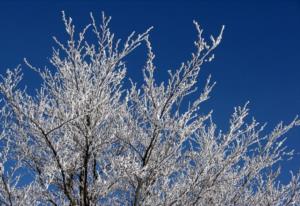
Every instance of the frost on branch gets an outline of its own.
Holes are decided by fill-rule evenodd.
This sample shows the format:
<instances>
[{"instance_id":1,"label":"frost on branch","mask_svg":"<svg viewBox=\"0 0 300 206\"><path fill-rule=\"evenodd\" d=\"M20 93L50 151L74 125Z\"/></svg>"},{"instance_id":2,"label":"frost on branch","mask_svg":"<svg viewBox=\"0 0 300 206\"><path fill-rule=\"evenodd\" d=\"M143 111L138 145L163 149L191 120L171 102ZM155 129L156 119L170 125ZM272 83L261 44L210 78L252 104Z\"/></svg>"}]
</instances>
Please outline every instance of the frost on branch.
<instances>
[{"instance_id":1,"label":"frost on branch","mask_svg":"<svg viewBox=\"0 0 300 206\"><path fill-rule=\"evenodd\" d=\"M71 18L67 18L63 12L63 20L69 40L64 44L54 37L58 48L54 49L49 68L40 69L33 66L25 59L27 66L37 72L43 83L34 96L19 87L23 75L19 66L3 75L0 85L1 100L0 167L0 205L146 205L300 205L299 174L292 175L289 184L281 184L278 179L281 161L292 157L293 151L285 148L283 135L290 129L300 123L298 118L287 124L280 123L270 134L262 133L265 127L254 120L247 124L248 109L247 105L235 108L227 132L220 132L212 119L212 112L203 115L200 104L209 99L210 93L214 85L209 77L201 92L196 87L201 66L214 58L213 51L221 42L224 26L217 37L211 36L208 43L203 37L203 31L198 23L194 22L198 35L195 45L196 49L189 60L185 62L175 71L169 71L169 77L166 82L159 84L155 81L154 55L149 38L149 30L141 34L132 33L125 41L116 40L109 28L110 19L103 15L101 24L99 27L91 13L91 23L80 32L76 32ZM133 81L130 87L123 87L127 67L122 59L144 42L148 49L148 57L143 70L143 83L140 88ZM93 43L85 41L86 32L92 32L97 40ZM193 101L188 97L197 94L198 98ZM187 109L183 109L187 101L191 101ZM193 145L190 149L185 146L189 143Z\"/></svg>"}]
</instances>

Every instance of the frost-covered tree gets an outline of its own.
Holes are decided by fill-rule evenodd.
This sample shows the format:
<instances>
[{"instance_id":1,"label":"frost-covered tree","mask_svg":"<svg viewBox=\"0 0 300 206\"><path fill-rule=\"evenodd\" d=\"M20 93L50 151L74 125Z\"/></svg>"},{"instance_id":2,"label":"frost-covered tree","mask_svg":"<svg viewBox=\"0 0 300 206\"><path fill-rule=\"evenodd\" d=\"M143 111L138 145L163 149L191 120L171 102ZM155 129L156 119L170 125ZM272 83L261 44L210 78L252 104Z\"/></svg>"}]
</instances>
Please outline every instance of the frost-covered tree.
<instances>
[{"instance_id":1,"label":"frost-covered tree","mask_svg":"<svg viewBox=\"0 0 300 206\"><path fill-rule=\"evenodd\" d=\"M76 34L72 19L62 15L69 41L62 43L54 37L59 49L54 49L49 68L38 69L25 60L26 64L40 75L42 83L34 95L19 87L19 83L22 79L21 68L7 70L0 83L1 100L0 175L0 205L79 205L83 206L96 205L258 205L300 205L300 176L292 174L289 184L281 184L278 179L280 172L280 161L291 158L294 153L285 147L283 135L290 129L300 123L298 117L288 124L280 123L270 134L262 133L264 126L255 121L245 122L248 112L247 105L235 108L229 123L228 130L221 132L212 120L212 113L204 114L199 106L207 100L214 85L209 78L202 91L198 92L195 86L202 64L211 61L213 57L212 51L220 44L223 28L217 38L211 37L210 44L204 40L201 27L194 21L198 34L195 44L196 49L189 60L185 62L175 71L169 71L169 79L159 85L155 79L154 56L149 39L149 30L139 35L132 33L125 42L118 40L114 41L114 35L110 31L108 26L110 19L103 15L102 23L99 27L91 14L91 24L84 28L82 32ZM148 57L143 70L143 82L141 87L132 81L129 87L122 85L126 79L126 67L123 58L144 42L148 49ZM89 31L93 32L96 40L93 44L85 41L85 34ZM199 96L193 101L189 98L192 93ZM185 107L187 101L191 101L189 105Z\"/></svg>"}]
</instances>

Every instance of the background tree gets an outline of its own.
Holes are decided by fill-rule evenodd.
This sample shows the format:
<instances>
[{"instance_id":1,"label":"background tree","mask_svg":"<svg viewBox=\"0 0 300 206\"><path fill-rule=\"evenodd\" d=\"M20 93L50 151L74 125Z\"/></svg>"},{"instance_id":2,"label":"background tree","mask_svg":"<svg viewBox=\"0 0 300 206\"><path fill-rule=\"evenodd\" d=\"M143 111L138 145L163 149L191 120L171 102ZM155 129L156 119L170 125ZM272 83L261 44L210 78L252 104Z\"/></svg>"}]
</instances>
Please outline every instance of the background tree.
<instances>
[{"instance_id":1,"label":"background tree","mask_svg":"<svg viewBox=\"0 0 300 206\"><path fill-rule=\"evenodd\" d=\"M285 147L283 135L290 129L300 123L298 117L285 126L282 122L269 134L263 134L264 125L260 125L254 119L248 123L244 123L248 113L247 105L235 108L229 123L229 129L223 132L218 130L212 119L212 111L204 115L200 108L201 104L207 100L214 85L209 78L201 93L195 86L202 64L213 59L212 51L220 44L224 27L216 38L211 36L211 44L207 43L202 36L203 29L194 21L199 36L195 43L196 49L191 58L174 71L169 71L169 80L158 85L154 77L155 67L153 63L154 57L148 34L150 30L138 35L132 33L122 45L120 40L114 41L114 36L108 28L110 18L102 17L102 23L99 27L91 14L92 22L77 35L71 18L66 18L63 12L63 19L69 39L65 44L54 38L60 49L53 49L53 55L50 60L51 68L38 69L25 60L26 64L40 75L42 82L41 87L32 95L20 88L19 83L22 79L21 67L7 71L0 84L0 91L2 96L0 150L0 205L189 205L300 205L300 189L299 174L291 176L290 182L286 185L279 183L280 161L292 157L293 153ZM148 58L143 71L143 83L140 88L133 81L130 87L123 86L127 67L122 59L142 43L146 43L148 50ZM92 30L97 40L95 44L87 43L84 36L88 30ZM198 98L192 101L189 97L198 93ZM190 101L186 110L186 101Z\"/></svg>"}]
</instances>

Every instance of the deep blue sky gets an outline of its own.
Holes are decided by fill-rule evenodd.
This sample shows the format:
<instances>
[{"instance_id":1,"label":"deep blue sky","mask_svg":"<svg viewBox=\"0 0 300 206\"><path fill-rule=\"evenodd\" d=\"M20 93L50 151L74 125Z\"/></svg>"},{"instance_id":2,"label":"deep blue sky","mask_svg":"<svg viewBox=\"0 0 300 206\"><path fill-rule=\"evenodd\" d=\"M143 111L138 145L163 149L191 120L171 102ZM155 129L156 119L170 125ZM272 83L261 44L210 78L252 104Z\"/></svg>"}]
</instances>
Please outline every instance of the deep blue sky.
<instances>
[{"instance_id":1,"label":"deep blue sky","mask_svg":"<svg viewBox=\"0 0 300 206\"><path fill-rule=\"evenodd\" d=\"M269 131L279 120L290 121L300 112L300 1L294 0L270 1L205 1L198 0L166 1L136 1L132 0L126 1L62 1L47 0L41 1L25 1L1 0L0 5L0 71L2 75L8 67L12 68L21 63L23 58L27 57L34 65L44 67L51 55L51 48L54 44L52 38L53 34L60 39L65 39L60 10L65 10L67 14L73 18L78 29L89 22L89 12L93 12L98 20L102 10L112 17L112 29L118 37L125 38L133 30L143 33L149 26L154 26L151 37L158 67L158 79L165 80L167 69L179 67L180 63L188 58L193 50L193 42L196 38L196 33L191 20L196 19L204 29L206 34L217 34L222 24L226 25L223 41L215 53L215 61L204 66L200 78L199 86L203 85L206 78L210 73L217 84L208 103L205 104L206 109L214 108L214 120L225 130L234 106L242 105L249 100L251 113L259 122L268 122ZM141 77L141 70L146 54L145 47L141 47L127 58L129 70L127 75L138 81ZM288 134L288 146L300 153L300 128L296 128ZM25 69L25 82L31 88L38 86L37 76L29 70ZM286 180L286 170L300 168L300 154L295 159L283 165L285 173L281 180Z\"/></svg>"}]
</instances>

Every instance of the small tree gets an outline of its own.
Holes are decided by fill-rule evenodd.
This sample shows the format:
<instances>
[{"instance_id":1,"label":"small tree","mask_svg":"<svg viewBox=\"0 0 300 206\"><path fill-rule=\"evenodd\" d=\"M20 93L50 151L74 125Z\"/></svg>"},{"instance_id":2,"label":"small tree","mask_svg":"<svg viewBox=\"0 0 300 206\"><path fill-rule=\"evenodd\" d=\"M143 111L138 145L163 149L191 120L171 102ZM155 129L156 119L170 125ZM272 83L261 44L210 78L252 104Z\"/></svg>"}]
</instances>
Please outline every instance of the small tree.
<instances>
[{"instance_id":1,"label":"small tree","mask_svg":"<svg viewBox=\"0 0 300 206\"><path fill-rule=\"evenodd\" d=\"M0 205L140 205L300 205L300 188L299 175L292 175L290 182L285 185L279 183L280 168L277 163L284 158L290 158L294 153L284 148L282 135L300 122L297 118L287 125L280 124L268 135L260 134L264 128L254 120L247 125L244 120L248 114L247 105L235 108L227 132L220 132L212 121L211 112L203 115L200 109L201 103L207 100L214 85L209 78L198 98L189 104L188 109L184 109L185 99L189 100L189 95L197 91L195 86L202 64L213 59L212 51L220 44L223 28L217 38L211 37L211 44L207 43L202 36L203 29L194 21L199 36L195 43L196 49L190 60L184 63L175 71L170 71L167 83L157 84L154 77L155 67L153 63L154 56L148 36L149 30L139 35L131 34L121 47L119 40L114 43L114 36L108 28L110 19L103 15L101 27L97 26L92 15L90 24L77 37L71 18L66 18L63 12L63 19L69 39L65 45L54 38L60 49L54 50L51 60L51 69L40 69L33 66L25 60L26 64L40 75L43 83L34 96L17 86L22 79L21 69L8 70L0 85L1 99L0 174ZM143 71L144 82L140 88L134 83L129 87L122 86L126 72L126 66L122 59L142 43L146 43L148 50L148 58ZM85 42L84 35L91 28L96 37L96 45Z\"/></svg>"}]
</instances>

